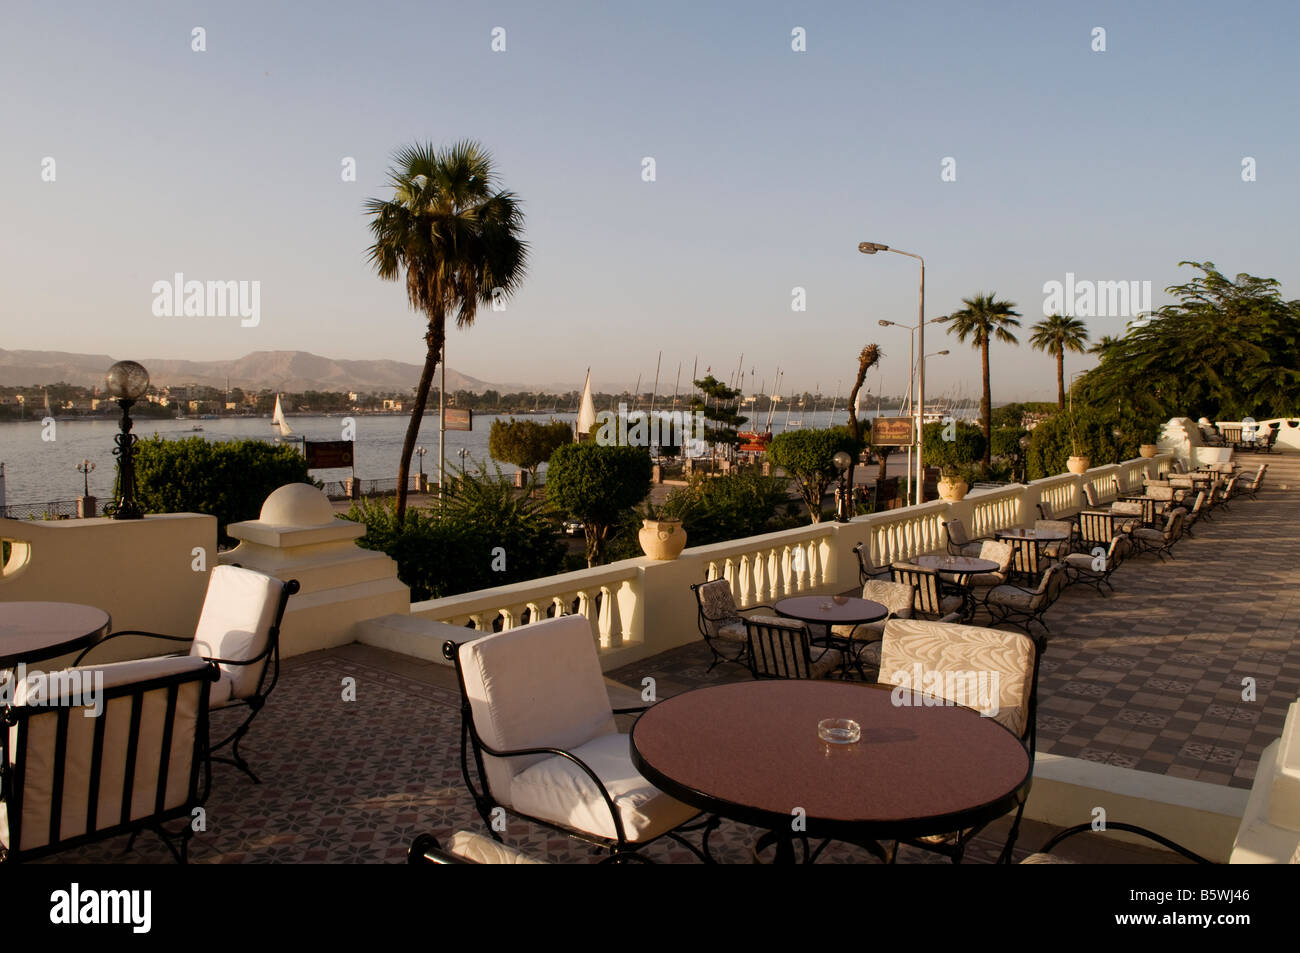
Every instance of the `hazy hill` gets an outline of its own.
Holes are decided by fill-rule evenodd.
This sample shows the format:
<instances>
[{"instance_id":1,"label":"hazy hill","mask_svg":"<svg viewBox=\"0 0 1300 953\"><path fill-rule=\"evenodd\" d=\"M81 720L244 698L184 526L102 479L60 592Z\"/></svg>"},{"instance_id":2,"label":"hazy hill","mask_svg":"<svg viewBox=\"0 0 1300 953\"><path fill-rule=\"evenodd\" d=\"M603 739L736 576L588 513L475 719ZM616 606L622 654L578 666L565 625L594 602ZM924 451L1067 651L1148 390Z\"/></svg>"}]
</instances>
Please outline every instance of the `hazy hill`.
<instances>
[{"instance_id":1,"label":"hazy hill","mask_svg":"<svg viewBox=\"0 0 1300 953\"><path fill-rule=\"evenodd\" d=\"M139 358L148 371L152 382L160 386L190 384L224 387L228 378L230 386L247 390L272 389L291 392L316 390L372 392L408 390L418 384L421 366L390 360L338 360L300 351L255 351L232 361L194 361ZM0 349L0 386L28 386L62 381L83 386L102 386L106 370L117 358L107 355L91 355L66 352ZM510 387L488 383L448 368L446 375L448 391L467 390L477 393L493 388L504 391Z\"/></svg>"}]
</instances>

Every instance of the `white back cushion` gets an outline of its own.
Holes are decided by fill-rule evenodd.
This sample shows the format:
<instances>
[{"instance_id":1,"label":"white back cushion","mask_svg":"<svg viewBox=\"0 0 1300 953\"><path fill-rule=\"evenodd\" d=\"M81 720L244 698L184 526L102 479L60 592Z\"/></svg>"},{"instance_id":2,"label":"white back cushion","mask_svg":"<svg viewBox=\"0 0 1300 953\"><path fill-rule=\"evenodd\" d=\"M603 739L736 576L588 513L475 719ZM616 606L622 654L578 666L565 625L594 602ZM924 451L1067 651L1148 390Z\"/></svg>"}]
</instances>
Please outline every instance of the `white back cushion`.
<instances>
[{"instance_id":1,"label":"white back cushion","mask_svg":"<svg viewBox=\"0 0 1300 953\"><path fill-rule=\"evenodd\" d=\"M274 621L282 585L280 580L240 567L221 565L212 570L191 654L198 657L243 660L255 658L267 645L270 628ZM265 663L251 665L221 665L222 672L230 678L233 698L245 698L255 693Z\"/></svg>"},{"instance_id":2,"label":"white back cushion","mask_svg":"<svg viewBox=\"0 0 1300 953\"><path fill-rule=\"evenodd\" d=\"M581 615L568 615L531 624L463 643L458 650L475 728L484 743L501 751L543 746L571 749L616 729L589 621ZM508 807L512 777L550 755L501 759L483 756L492 796Z\"/></svg>"}]
</instances>

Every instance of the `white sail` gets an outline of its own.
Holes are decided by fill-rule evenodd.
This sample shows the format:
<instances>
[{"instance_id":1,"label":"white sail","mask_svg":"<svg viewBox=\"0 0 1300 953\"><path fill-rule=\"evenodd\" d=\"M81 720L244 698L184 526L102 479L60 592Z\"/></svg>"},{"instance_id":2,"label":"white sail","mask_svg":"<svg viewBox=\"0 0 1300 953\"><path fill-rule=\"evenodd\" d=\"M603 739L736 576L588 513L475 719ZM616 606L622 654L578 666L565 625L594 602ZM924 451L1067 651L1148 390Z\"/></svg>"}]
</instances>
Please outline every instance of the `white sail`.
<instances>
[{"instance_id":1,"label":"white sail","mask_svg":"<svg viewBox=\"0 0 1300 953\"><path fill-rule=\"evenodd\" d=\"M294 433L287 423L282 409L279 395L277 395L275 407L272 422L273 426L277 426L282 437L289 436Z\"/></svg>"},{"instance_id":2,"label":"white sail","mask_svg":"<svg viewBox=\"0 0 1300 953\"><path fill-rule=\"evenodd\" d=\"M590 386L590 369L588 369L584 388L580 403L578 419L575 428L575 439L580 440L582 435L589 434L596 422L596 414Z\"/></svg>"}]
</instances>

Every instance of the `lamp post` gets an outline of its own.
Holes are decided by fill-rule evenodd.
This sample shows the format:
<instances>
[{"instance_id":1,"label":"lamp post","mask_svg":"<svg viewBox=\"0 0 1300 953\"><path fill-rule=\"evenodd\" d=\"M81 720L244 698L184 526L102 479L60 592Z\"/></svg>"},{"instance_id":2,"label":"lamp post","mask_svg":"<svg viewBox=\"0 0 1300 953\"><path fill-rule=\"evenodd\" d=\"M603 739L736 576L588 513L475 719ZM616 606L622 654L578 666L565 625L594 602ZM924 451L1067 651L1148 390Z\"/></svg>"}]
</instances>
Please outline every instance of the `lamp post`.
<instances>
[{"instance_id":1,"label":"lamp post","mask_svg":"<svg viewBox=\"0 0 1300 953\"><path fill-rule=\"evenodd\" d=\"M84 459L76 468L78 472L83 473L83 496L89 498L88 477L89 473L96 469L96 464L88 459Z\"/></svg>"},{"instance_id":2,"label":"lamp post","mask_svg":"<svg viewBox=\"0 0 1300 953\"><path fill-rule=\"evenodd\" d=\"M113 453L118 459L119 495L112 518L121 520L143 518L143 513L135 498L134 448L137 438L132 432L132 421L129 415L130 408L147 390L149 383L148 371L135 361L120 361L111 366L106 376L106 390L115 399L122 411L120 431L115 437L116 446Z\"/></svg>"},{"instance_id":3,"label":"lamp post","mask_svg":"<svg viewBox=\"0 0 1300 953\"><path fill-rule=\"evenodd\" d=\"M917 352L924 355L924 307L925 265L922 256L900 250L880 243L870 242L861 242L858 247L860 252L871 255L881 251L887 251L914 258L920 262L920 271ZM917 415L919 424L924 423L924 356L918 365L917 384ZM918 426L916 472L917 502L922 502L923 486L922 451L923 441L921 432Z\"/></svg>"},{"instance_id":4,"label":"lamp post","mask_svg":"<svg viewBox=\"0 0 1300 953\"><path fill-rule=\"evenodd\" d=\"M839 472L836 507L836 514L835 521L839 523L846 523L850 522L849 509L850 499L849 492L850 488L846 488L846 476L852 461L851 455L842 450L836 453L832 459L835 466Z\"/></svg>"}]
</instances>

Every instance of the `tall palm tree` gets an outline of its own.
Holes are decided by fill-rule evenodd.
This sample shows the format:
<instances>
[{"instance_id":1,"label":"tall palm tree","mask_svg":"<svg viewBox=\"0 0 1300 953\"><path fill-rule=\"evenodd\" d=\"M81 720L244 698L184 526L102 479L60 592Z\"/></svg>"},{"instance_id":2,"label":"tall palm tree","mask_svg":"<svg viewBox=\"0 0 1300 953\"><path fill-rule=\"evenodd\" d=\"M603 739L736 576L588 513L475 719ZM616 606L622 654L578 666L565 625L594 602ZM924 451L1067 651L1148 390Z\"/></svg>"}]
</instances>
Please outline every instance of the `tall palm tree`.
<instances>
[{"instance_id":1,"label":"tall palm tree","mask_svg":"<svg viewBox=\"0 0 1300 953\"><path fill-rule=\"evenodd\" d=\"M1088 339L1086 325L1080 319L1054 314L1032 326L1033 333L1030 342L1034 349L1045 351L1056 358L1058 379L1058 409L1065 409L1065 393L1063 359L1066 350L1081 353L1085 352Z\"/></svg>"},{"instance_id":2,"label":"tall palm tree","mask_svg":"<svg viewBox=\"0 0 1300 953\"><path fill-rule=\"evenodd\" d=\"M370 199L365 206L375 240L368 257L382 279L395 281L404 268L408 303L427 319L425 360L401 454L396 517L400 526L404 519L411 460L436 366L443 355L447 318L454 316L458 327L472 326L479 306L516 291L524 276L528 246L521 238L523 219L520 202L512 192L497 190L490 154L478 143L463 140L439 151L431 144L410 145L396 153L390 179L394 192L392 200Z\"/></svg>"},{"instance_id":3,"label":"tall palm tree","mask_svg":"<svg viewBox=\"0 0 1300 953\"><path fill-rule=\"evenodd\" d=\"M1094 343L1088 349L1088 353L1098 355L1100 360L1104 361L1109 354L1121 343L1121 339L1115 336L1109 335L1103 335L1099 340Z\"/></svg>"},{"instance_id":4,"label":"tall palm tree","mask_svg":"<svg viewBox=\"0 0 1300 953\"><path fill-rule=\"evenodd\" d=\"M991 460L991 393L989 351L990 340L994 337L1008 344L1019 344L1018 340L1009 328L1019 328L1018 313L1013 310L1015 303L996 300L995 293L981 294L962 300L966 307L947 316L935 319L938 323L948 323L948 333L955 334L962 343L969 342L981 351L982 373L981 421L985 440L984 465L988 466Z\"/></svg>"}]
</instances>

